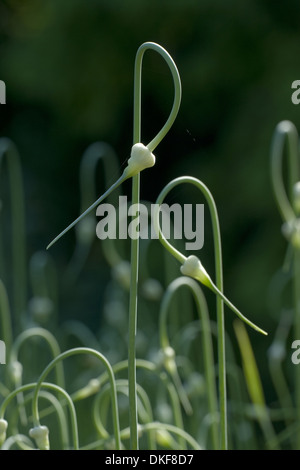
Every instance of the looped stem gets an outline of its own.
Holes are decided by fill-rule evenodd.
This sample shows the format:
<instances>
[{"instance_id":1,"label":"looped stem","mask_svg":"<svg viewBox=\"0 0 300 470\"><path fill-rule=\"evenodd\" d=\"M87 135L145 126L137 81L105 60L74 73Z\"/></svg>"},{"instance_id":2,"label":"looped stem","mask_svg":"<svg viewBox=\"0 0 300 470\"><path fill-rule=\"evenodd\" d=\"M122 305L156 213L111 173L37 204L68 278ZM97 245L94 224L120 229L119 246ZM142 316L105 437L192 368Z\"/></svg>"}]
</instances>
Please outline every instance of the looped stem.
<instances>
[{"instance_id":1,"label":"looped stem","mask_svg":"<svg viewBox=\"0 0 300 470\"><path fill-rule=\"evenodd\" d=\"M62 353L49 363L40 376L38 380L34 391L34 395L32 405L34 425L39 425L38 398L39 391L41 387L44 380L48 374L56 365L60 361L71 356L79 354L88 354L92 355L96 357L102 362L105 367L108 374L111 390L112 412L112 418L114 429L115 441L117 450L120 450L121 446L119 422L118 407L114 374L111 366L107 359L102 354L95 350L90 348L74 348Z\"/></svg>"},{"instance_id":2,"label":"looped stem","mask_svg":"<svg viewBox=\"0 0 300 470\"><path fill-rule=\"evenodd\" d=\"M134 90L134 143L140 142L141 138L140 132L141 124L141 86L142 64L143 57L146 50L152 49L161 55L166 62L171 72L174 83L174 99L172 108L168 119L163 127L147 146L152 153L170 129L175 120L180 107L181 97L181 83L179 73L175 63L167 51L158 44L151 42L146 42L140 46L137 52L135 61Z\"/></svg>"},{"instance_id":3,"label":"looped stem","mask_svg":"<svg viewBox=\"0 0 300 470\"><path fill-rule=\"evenodd\" d=\"M225 338L224 309L223 302L226 302L229 307L241 318L253 327L262 333L266 333L244 317L228 300L223 293L223 276L222 259L221 236L217 209L212 195L208 188L200 180L187 176L183 176L175 179L166 185L159 195L156 202L156 209L154 213L154 226L161 242L170 253L183 265L187 259L183 254L173 247L165 237L161 230L159 218L160 210L160 206L167 195L175 186L184 183L189 183L194 185L203 193L208 204L212 222L215 258L216 284L213 283L202 266L198 259L200 276L194 277L201 282L205 279L204 284L212 290L216 294L217 310L218 338L219 387L221 439L220 440L222 449L227 449L227 415L226 392L226 372L225 349Z\"/></svg>"}]
</instances>

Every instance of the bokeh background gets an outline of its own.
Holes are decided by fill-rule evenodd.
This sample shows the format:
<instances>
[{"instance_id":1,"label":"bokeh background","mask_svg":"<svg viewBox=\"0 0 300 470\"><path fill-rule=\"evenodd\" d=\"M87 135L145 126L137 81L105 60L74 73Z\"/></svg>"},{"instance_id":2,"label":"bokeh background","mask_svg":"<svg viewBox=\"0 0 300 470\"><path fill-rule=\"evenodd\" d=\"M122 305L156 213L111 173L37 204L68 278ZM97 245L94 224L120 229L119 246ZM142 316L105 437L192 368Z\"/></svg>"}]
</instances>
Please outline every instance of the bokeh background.
<instances>
[{"instance_id":1,"label":"bokeh background","mask_svg":"<svg viewBox=\"0 0 300 470\"><path fill-rule=\"evenodd\" d=\"M281 221L273 195L270 177L270 149L274 128L280 120L289 119L300 129L300 108L291 103L291 83L300 78L300 38L299 27L300 5L297 0L278 2L267 0L222 1L218 0L0 0L0 77L7 85L7 105L0 108L0 135L10 137L20 150L25 188L27 257L42 249L70 222L79 214L79 165L84 150L94 141L105 141L113 146L122 165L129 155L132 143L133 67L136 50L144 41L154 41L165 47L175 60L181 76L183 91L181 108L172 129L156 150L157 166L141 175L141 198L154 202L165 183L178 176L190 175L201 179L213 193L219 212L223 244L225 293L244 313L270 333L267 339L249 331L269 403L274 399L267 368L267 354L276 329L281 305L271 301L275 294L270 288L272 278L281 266L285 255L286 243L281 234ZM72 293L61 292L61 318L80 318L93 326L101 314L104 288L110 274L97 241ZM145 57L143 71L142 139L145 144L155 135L167 118L172 103L173 87L169 71L159 56L149 52ZM72 231L51 250L60 281L74 249L75 235ZM208 217L204 245L199 255L213 276L214 262ZM186 188L174 193L174 202L202 202L196 191ZM234 315L226 310L226 326L230 332ZM286 350L286 364L290 363L290 351ZM6 198L4 182L1 197ZM289 296L284 301L289 308ZM99 195L103 188L99 182Z\"/></svg>"}]
</instances>

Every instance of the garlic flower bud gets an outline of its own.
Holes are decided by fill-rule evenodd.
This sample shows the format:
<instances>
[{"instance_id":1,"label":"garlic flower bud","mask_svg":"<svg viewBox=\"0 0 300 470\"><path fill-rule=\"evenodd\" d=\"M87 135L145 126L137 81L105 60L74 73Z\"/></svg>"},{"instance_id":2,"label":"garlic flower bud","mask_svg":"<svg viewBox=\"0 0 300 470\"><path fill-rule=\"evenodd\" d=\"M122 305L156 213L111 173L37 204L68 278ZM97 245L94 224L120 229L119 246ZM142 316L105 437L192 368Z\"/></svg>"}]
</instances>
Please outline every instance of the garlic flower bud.
<instances>
[{"instance_id":1,"label":"garlic flower bud","mask_svg":"<svg viewBox=\"0 0 300 470\"><path fill-rule=\"evenodd\" d=\"M136 143L138 144L133 145L131 152L131 156L128 161L128 165L124 171L124 175L128 178L133 176L137 174L143 170L143 169L152 167L155 163L155 157L148 148L141 143Z\"/></svg>"},{"instance_id":2,"label":"garlic flower bud","mask_svg":"<svg viewBox=\"0 0 300 470\"><path fill-rule=\"evenodd\" d=\"M42 426L40 425L30 429L29 433L30 437L34 439L38 448L41 450L48 450L50 449L49 438L49 430L46 426Z\"/></svg>"},{"instance_id":3,"label":"garlic flower bud","mask_svg":"<svg viewBox=\"0 0 300 470\"><path fill-rule=\"evenodd\" d=\"M194 255L192 255L187 258L183 264L180 269L182 274L193 278L198 280L203 284L210 288L213 288L213 284L210 277L203 266L199 259Z\"/></svg>"}]
</instances>

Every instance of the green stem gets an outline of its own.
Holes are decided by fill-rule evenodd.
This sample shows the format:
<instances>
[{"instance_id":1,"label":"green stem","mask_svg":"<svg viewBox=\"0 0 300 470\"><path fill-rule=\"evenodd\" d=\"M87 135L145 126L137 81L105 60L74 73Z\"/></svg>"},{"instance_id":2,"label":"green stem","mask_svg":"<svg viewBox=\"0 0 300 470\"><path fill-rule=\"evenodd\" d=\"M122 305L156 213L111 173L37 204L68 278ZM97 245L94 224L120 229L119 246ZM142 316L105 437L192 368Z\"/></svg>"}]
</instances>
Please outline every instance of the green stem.
<instances>
[{"instance_id":1,"label":"green stem","mask_svg":"<svg viewBox=\"0 0 300 470\"><path fill-rule=\"evenodd\" d=\"M19 351L24 342L36 336L43 338L48 344L52 354L55 359L60 353L60 349L58 343L53 335L47 330L43 328L37 327L26 330L18 336L14 343L12 347L11 354L11 361L17 361L18 359ZM63 388L65 387L65 383L64 372L62 364L58 363L56 366L56 380L58 385Z\"/></svg>"},{"instance_id":2,"label":"green stem","mask_svg":"<svg viewBox=\"0 0 300 470\"><path fill-rule=\"evenodd\" d=\"M208 406L213 422L211 429L213 447L215 450L219 448L218 423L214 418L218 413L217 396L215 380L213 349L212 344L210 323L206 301L201 289L199 285L193 279L186 277L181 277L174 280L169 286L163 298L161 306L159 327L160 335L160 342L163 349L169 346L169 340L167 330L167 318L170 303L174 295L181 286L187 286L191 291L196 304L197 312L199 317L199 321L202 322L203 354L204 360L205 374L207 386Z\"/></svg>"},{"instance_id":3,"label":"green stem","mask_svg":"<svg viewBox=\"0 0 300 470\"><path fill-rule=\"evenodd\" d=\"M21 434L17 434L9 437L2 446L0 450L11 450L11 448L15 443L19 446L21 450L35 450L35 448L33 442L26 436Z\"/></svg>"},{"instance_id":4,"label":"green stem","mask_svg":"<svg viewBox=\"0 0 300 470\"><path fill-rule=\"evenodd\" d=\"M59 425L61 433L62 446L63 450L69 448L69 437L67 421L63 408L66 403L62 397L60 402L53 393L48 392L44 390L40 390L40 397L45 399L53 405L44 409L47 410L51 409L51 414L54 408L57 415ZM17 419L13 419L9 418L9 422L13 435L17 435L18 433L17 421L20 416L19 409L18 407L14 407L14 411L17 416ZM33 393L27 394L24 400L24 404L27 404L32 398ZM11 420L17 424L12 427L11 424ZM40 412L40 417L43 417L44 411ZM45 416L49 415L49 412L46 412Z\"/></svg>"},{"instance_id":5,"label":"green stem","mask_svg":"<svg viewBox=\"0 0 300 470\"><path fill-rule=\"evenodd\" d=\"M173 413L175 425L179 428L184 428L183 419L179 400L177 391L167 375L168 374L162 374L160 369L152 362L140 359L136 359L136 368L140 368L153 374L156 374L158 380L165 386L170 398L170 401ZM108 375L105 371L97 380L99 385L95 386L93 382L93 384L89 384L82 389L72 394L72 398L74 402L78 401L94 394L98 392L104 385L108 379ZM127 369L128 369L128 360L126 360L113 365L113 371L115 375Z\"/></svg>"},{"instance_id":6,"label":"green stem","mask_svg":"<svg viewBox=\"0 0 300 470\"><path fill-rule=\"evenodd\" d=\"M54 395L48 392L42 390L40 393L40 397L45 399L50 402L54 409L55 409L58 419L60 429L61 433L62 448L66 450L69 446L69 436L67 422L65 414L63 410L62 404L60 402ZM73 434L73 438L74 440L75 433ZM73 422L75 422L74 420L73 418Z\"/></svg>"},{"instance_id":7,"label":"green stem","mask_svg":"<svg viewBox=\"0 0 300 470\"><path fill-rule=\"evenodd\" d=\"M195 178L189 177L180 177L169 183L161 192L155 203L161 205L168 192L176 186L183 183L189 183L195 185L204 195L209 207L213 230L214 249L215 257L215 265L216 285L219 291L223 293L223 279L222 256L221 239L218 215L216 206L212 195L209 190L202 182ZM223 300L221 296L216 296L218 338L218 357L219 379L219 396L220 418L220 445L222 450L228 449L227 424L227 403L226 398L227 394L226 385L226 368L225 345L225 336L224 313ZM160 230L159 221L159 210L155 217L155 226L161 242L171 254L183 264L186 258L167 241Z\"/></svg>"},{"instance_id":8,"label":"green stem","mask_svg":"<svg viewBox=\"0 0 300 470\"><path fill-rule=\"evenodd\" d=\"M254 407L254 409L257 419L265 438L267 447L269 446L269 441L276 441L276 436L265 400L263 389L259 372L253 350L244 324L240 320L235 320L234 325L233 325L238 342L242 358L243 368L246 383L249 395Z\"/></svg>"},{"instance_id":9,"label":"green stem","mask_svg":"<svg viewBox=\"0 0 300 470\"><path fill-rule=\"evenodd\" d=\"M112 147L104 142L95 142L86 149L82 157L80 167L80 187L81 201L80 208L83 213L86 210L95 198L97 193L96 176L97 165L102 161L103 167L105 190L117 176L119 179L119 170L118 159ZM91 248L92 243L95 238L94 220L94 216L90 215L86 220L78 224L76 232L76 247L67 268L66 277L70 285L74 283L83 267ZM120 260L114 244L114 240L108 239L103 241L104 245L103 253L106 259L115 263ZM117 195L110 202L114 204L117 200Z\"/></svg>"},{"instance_id":10,"label":"green stem","mask_svg":"<svg viewBox=\"0 0 300 470\"><path fill-rule=\"evenodd\" d=\"M276 127L273 138L273 143L271 151L271 174L274 192L279 210L283 219L286 223L297 221L298 208L296 211L295 203L293 196L293 189L295 184L299 179L299 166L298 133L294 124L289 121L282 121ZM293 262L294 275L293 279L294 289L294 329L296 338L300 338L300 253L299 248L292 243L294 257ZM289 198L283 180L283 174L282 163L284 152L284 147L286 140L288 145L287 153L289 168ZM295 380L295 390L296 412L297 421L300 419L300 371L296 367ZM296 446L300 448L300 432L297 432L296 441Z\"/></svg>"},{"instance_id":11,"label":"green stem","mask_svg":"<svg viewBox=\"0 0 300 470\"><path fill-rule=\"evenodd\" d=\"M137 409L136 386L136 357L135 353L136 345L137 311L138 281L139 249L139 239L134 237L131 239L131 267L130 290L129 308L128 343L128 371L129 393L129 409L130 411L129 420L131 432L130 445L132 450L138 450L138 434ZM132 204L139 204L139 198L140 174L133 176L132 185Z\"/></svg>"},{"instance_id":12,"label":"green stem","mask_svg":"<svg viewBox=\"0 0 300 470\"><path fill-rule=\"evenodd\" d=\"M169 116L164 126L148 145L148 149L152 152L161 141L171 127L177 115L181 99L181 86L179 74L176 66L170 55L160 45L150 42L141 45L136 53L134 72L134 91L133 134L133 145L141 142L141 88L142 62L145 51L151 49L159 53L165 60L172 74L174 85L174 99L172 108ZM129 391L131 442L131 447L134 451L138 449L138 433L137 416L136 393L136 373L135 342L137 323L137 299L138 277L139 255L139 241L138 237L132 237L131 244L131 271L130 288L129 311L128 355L128 369ZM51 246L69 230L74 226L125 180L129 177L126 170L115 183L94 203L80 216L73 222L50 243L47 248ZM140 198L140 174L135 174L132 179L132 204L139 206Z\"/></svg>"},{"instance_id":13,"label":"green stem","mask_svg":"<svg viewBox=\"0 0 300 470\"><path fill-rule=\"evenodd\" d=\"M33 400L32 404L33 416L34 421L37 426L39 422L38 401L38 395L43 381L50 371L55 367L58 362L75 355L80 354L89 354L96 357L102 362L106 369L108 376L111 388L112 414L112 418L114 429L115 441L117 450L120 450L121 446L119 424L118 407L114 374L111 366L107 359L102 354L95 350L90 348L85 348L74 348L62 353L49 363L40 376L35 388Z\"/></svg>"},{"instance_id":14,"label":"green stem","mask_svg":"<svg viewBox=\"0 0 300 470\"><path fill-rule=\"evenodd\" d=\"M177 68L173 60L167 52L160 46L154 43L148 42L141 45L137 52L135 61L134 74L134 102L133 125L133 145L141 141L141 90L142 62L145 51L151 49L159 53L165 60L172 74L175 92L173 106L167 122L156 136L147 146L152 153L156 147L161 141L171 127L177 115L181 99L181 87L180 80ZM137 414L136 397L135 342L137 322L137 301L138 279L139 251L139 239L136 237L132 237L131 244L131 275L130 288L129 311L128 357L128 369L129 391L131 441L131 450L138 450L138 437ZM140 202L140 175L138 174L132 177L132 204L138 206Z\"/></svg>"},{"instance_id":15,"label":"green stem","mask_svg":"<svg viewBox=\"0 0 300 470\"><path fill-rule=\"evenodd\" d=\"M108 439L109 435L103 424L103 420L101 418L101 410L108 410L107 402L103 407L103 400L109 391L107 385L101 389L101 391L96 397L94 402L93 415L94 421L101 438ZM139 385L137 385L137 395L139 398L140 406L139 404L138 410L141 420L145 422L145 423L153 421L153 416L151 404L147 394L143 388ZM117 392L128 396L128 380L121 379L116 380ZM155 450L155 441L153 438L152 434L150 434L149 439L149 450Z\"/></svg>"},{"instance_id":16,"label":"green stem","mask_svg":"<svg viewBox=\"0 0 300 470\"><path fill-rule=\"evenodd\" d=\"M140 432L146 431L146 432L155 430L159 431L161 430L165 430L177 436L186 440L187 444L189 444L192 449L197 450L202 450L202 449L192 436L191 436L186 432L182 429L176 426L159 422L151 422L153 423L142 424L139 426ZM129 429L125 429L121 431L121 435L123 439L127 439Z\"/></svg>"},{"instance_id":17,"label":"green stem","mask_svg":"<svg viewBox=\"0 0 300 470\"><path fill-rule=\"evenodd\" d=\"M67 403L69 407L70 412L72 433L73 437L74 449L78 450L79 449L77 420L75 408L72 400L69 395L65 390L58 386L54 384L41 382L39 384L39 388L45 388L62 394ZM8 395L2 403L0 409L0 418L3 419L7 407L15 397L17 397L19 393L24 393L32 390L36 390L37 385L35 382L30 384L24 385L16 389ZM38 410L36 409L37 414L35 420L35 424L36 426L40 425L38 415ZM33 401L35 397L34 395Z\"/></svg>"}]
</instances>

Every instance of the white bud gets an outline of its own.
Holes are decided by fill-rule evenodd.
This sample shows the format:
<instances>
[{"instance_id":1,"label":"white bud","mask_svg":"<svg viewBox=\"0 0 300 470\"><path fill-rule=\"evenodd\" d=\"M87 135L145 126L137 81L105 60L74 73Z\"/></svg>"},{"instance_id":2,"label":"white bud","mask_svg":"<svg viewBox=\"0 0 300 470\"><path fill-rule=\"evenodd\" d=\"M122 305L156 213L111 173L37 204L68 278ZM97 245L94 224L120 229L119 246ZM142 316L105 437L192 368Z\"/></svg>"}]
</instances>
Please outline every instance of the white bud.
<instances>
[{"instance_id":1,"label":"white bud","mask_svg":"<svg viewBox=\"0 0 300 470\"><path fill-rule=\"evenodd\" d=\"M34 439L38 448L41 450L48 450L50 449L49 438L49 430L46 426L42 426L40 425L30 429L29 433L30 437Z\"/></svg>"},{"instance_id":2,"label":"white bud","mask_svg":"<svg viewBox=\"0 0 300 470\"><path fill-rule=\"evenodd\" d=\"M138 144L133 145L131 152L131 156L128 161L128 166L124 169L124 174L127 178L135 175L147 168L154 166L155 162L155 157L148 148L141 143L136 143Z\"/></svg>"},{"instance_id":3,"label":"white bud","mask_svg":"<svg viewBox=\"0 0 300 470\"><path fill-rule=\"evenodd\" d=\"M0 419L0 447L5 442L6 438L6 431L8 426L8 422L4 419Z\"/></svg>"},{"instance_id":4,"label":"white bud","mask_svg":"<svg viewBox=\"0 0 300 470\"><path fill-rule=\"evenodd\" d=\"M198 280L203 284L210 288L213 286L212 282L208 274L200 261L195 255L192 255L187 258L183 264L180 269L182 274L188 276L189 276Z\"/></svg>"}]
</instances>

